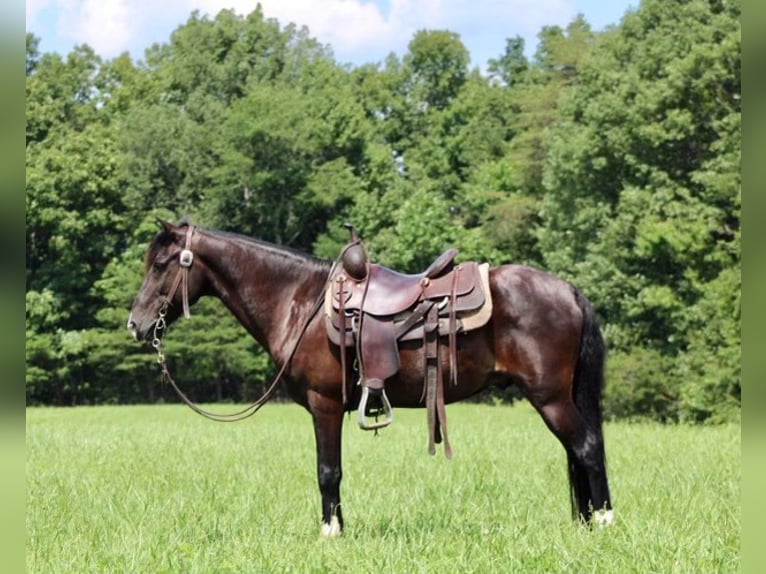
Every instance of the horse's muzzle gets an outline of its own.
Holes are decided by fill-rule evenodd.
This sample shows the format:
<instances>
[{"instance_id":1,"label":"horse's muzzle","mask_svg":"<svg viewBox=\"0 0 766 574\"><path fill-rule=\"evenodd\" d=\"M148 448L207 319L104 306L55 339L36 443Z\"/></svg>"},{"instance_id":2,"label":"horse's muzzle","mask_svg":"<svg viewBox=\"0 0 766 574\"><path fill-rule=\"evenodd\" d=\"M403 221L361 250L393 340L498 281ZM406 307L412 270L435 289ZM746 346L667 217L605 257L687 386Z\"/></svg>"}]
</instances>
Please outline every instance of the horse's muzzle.
<instances>
[{"instance_id":1,"label":"horse's muzzle","mask_svg":"<svg viewBox=\"0 0 766 574\"><path fill-rule=\"evenodd\" d=\"M140 320L135 320L132 313L128 319L126 327L131 336L137 341L142 342L150 342L156 339L161 339L167 327L164 317L152 321L147 325Z\"/></svg>"},{"instance_id":2,"label":"horse's muzzle","mask_svg":"<svg viewBox=\"0 0 766 574\"><path fill-rule=\"evenodd\" d=\"M127 326L128 331L132 335L135 340L139 340L138 332L136 323L133 321L132 316L132 312L128 319Z\"/></svg>"}]
</instances>

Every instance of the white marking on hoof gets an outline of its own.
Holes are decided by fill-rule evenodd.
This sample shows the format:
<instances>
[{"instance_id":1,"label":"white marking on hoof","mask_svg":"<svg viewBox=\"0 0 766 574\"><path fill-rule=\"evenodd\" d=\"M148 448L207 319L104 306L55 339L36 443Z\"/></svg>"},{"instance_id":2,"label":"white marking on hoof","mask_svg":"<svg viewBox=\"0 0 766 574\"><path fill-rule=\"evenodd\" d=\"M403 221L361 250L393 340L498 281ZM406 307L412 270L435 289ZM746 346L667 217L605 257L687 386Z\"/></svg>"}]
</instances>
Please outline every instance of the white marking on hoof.
<instances>
[{"instance_id":1,"label":"white marking on hoof","mask_svg":"<svg viewBox=\"0 0 766 574\"><path fill-rule=\"evenodd\" d=\"M333 538L342 535L342 529L337 517L333 515L329 524L325 523L322 524L321 532L321 536L327 538Z\"/></svg>"},{"instance_id":2,"label":"white marking on hoof","mask_svg":"<svg viewBox=\"0 0 766 574\"><path fill-rule=\"evenodd\" d=\"M593 517L596 524L600 527L610 526L614 524L615 521L614 512L612 509L600 509L602 510L595 511Z\"/></svg>"}]
</instances>

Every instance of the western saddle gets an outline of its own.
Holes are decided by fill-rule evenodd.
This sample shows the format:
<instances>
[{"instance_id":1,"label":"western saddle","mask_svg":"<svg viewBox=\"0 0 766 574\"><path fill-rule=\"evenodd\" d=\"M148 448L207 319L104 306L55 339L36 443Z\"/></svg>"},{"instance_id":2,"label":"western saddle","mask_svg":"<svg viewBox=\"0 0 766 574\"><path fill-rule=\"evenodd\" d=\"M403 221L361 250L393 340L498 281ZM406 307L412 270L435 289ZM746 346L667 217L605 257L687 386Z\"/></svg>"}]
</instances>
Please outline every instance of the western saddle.
<instances>
[{"instance_id":1,"label":"western saddle","mask_svg":"<svg viewBox=\"0 0 766 574\"><path fill-rule=\"evenodd\" d=\"M455 263L458 250L450 248L440 256L421 274L407 275L370 262L364 245L353 226L347 225L351 232L351 242L341 251L340 267L331 278L325 298L325 321L329 339L339 347L343 374L342 395L344 405L348 404L346 349L354 349L360 377L358 383L362 387L358 423L363 430L376 430L388 426L393 420L392 408L385 392L385 381L399 371L400 365L398 342L403 341L420 341L424 350L424 386L420 401L426 404L429 432L429 454L435 454L435 444L444 441L445 456L452 457L446 427L447 422L444 396L442 339L447 338L446 352L451 382L457 385L457 334L483 326L492 314L488 280L488 265L474 262Z\"/></svg>"}]
</instances>

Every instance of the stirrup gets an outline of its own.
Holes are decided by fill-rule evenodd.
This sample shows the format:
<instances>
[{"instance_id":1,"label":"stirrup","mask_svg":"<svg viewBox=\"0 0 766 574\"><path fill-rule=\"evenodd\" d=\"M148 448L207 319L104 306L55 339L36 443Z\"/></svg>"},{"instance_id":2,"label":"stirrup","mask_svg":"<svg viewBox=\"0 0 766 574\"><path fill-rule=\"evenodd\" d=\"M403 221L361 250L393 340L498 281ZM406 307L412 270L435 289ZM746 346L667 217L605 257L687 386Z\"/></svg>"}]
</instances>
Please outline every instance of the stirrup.
<instances>
[{"instance_id":1,"label":"stirrup","mask_svg":"<svg viewBox=\"0 0 766 574\"><path fill-rule=\"evenodd\" d=\"M369 393L369 387L363 385L362 394L358 410L358 425L364 430L376 430L390 425L393 420L392 408L386 394L384 389L380 389L381 397L385 419L381 421L367 422L365 414Z\"/></svg>"}]
</instances>

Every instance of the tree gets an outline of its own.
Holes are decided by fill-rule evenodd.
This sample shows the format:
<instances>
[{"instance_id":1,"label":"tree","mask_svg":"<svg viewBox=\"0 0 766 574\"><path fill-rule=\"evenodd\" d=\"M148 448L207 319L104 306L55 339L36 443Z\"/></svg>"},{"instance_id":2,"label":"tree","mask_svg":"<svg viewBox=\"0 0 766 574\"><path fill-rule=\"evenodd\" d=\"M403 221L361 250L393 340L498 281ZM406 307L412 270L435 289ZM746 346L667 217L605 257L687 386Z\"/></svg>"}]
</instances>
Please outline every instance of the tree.
<instances>
[{"instance_id":1,"label":"tree","mask_svg":"<svg viewBox=\"0 0 766 574\"><path fill-rule=\"evenodd\" d=\"M26 76L30 76L35 70L39 61L40 56L39 47L39 38L30 33L26 33Z\"/></svg>"},{"instance_id":2,"label":"tree","mask_svg":"<svg viewBox=\"0 0 766 574\"><path fill-rule=\"evenodd\" d=\"M415 105L422 105L439 109L446 108L465 82L470 58L468 51L454 32L421 30L415 34L408 46L408 52L404 58L405 65L411 69L411 81L410 92L413 96Z\"/></svg>"},{"instance_id":3,"label":"tree","mask_svg":"<svg viewBox=\"0 0 766 574\"><path fill-rule=\"evenodd\" d=\"M468 51L454 32L422 30L413 35L407 54L357 68L338 66L330 49L311 37L308 30L265 18L260 7L243 16L225 9L212 18L195 13L163 43L148 48L144 61L133 62L127 53L106 62L85 45L64 56L39 53L39 40L28 34L26 43L27 135L27 401L62 404L167 400L152 354L129 339L123 325L142 274L142 254L157 229L155 217L174 220L186 215L202 226L233 230L334 258L349 236L343 222L357 225L374 260L408 272L422 271L445 247L459 247L462 258L538 265L574 281L595 303L611 348L606 406L611 416L647 416L662 420L718 421L735 419L739 414L740 212L740 18L738 1L647 0L618 26L596 35L580 15L565 27L543 27L537 52L527 59L521 38L508 38L504 53L489 62L489 76L468 68ZM226 312L213 302L196 306L192 320L179 322L166 342L172 369L197 400L246 400L274 368Z\"/></svg>"},{"instance_id":4,"label":"tree","mask_svg":"<svg viewBox=\"0 0 766 574\"><path fill-rule=\"evenodd\" d=\"M700 0L668 2L646 0L639 10L626 16L620 28L601 35L567 100L551 138L551 148L545 174L544 225L539 235L547 266L585 286L605 320L607 336L615 352L629 354L642 347L673 358L678 418L706 419L721 406L739 402L738 298L732 299L721 286L738 290L740 257L740 31L738 2L710 3ZM700 354L710 337L697 335L716 322L725 337L719 337L712 353L719 367L706 374L705 392L690 392L698 383L686 373L700 374L711 361ZM728 309L724 315L712 310L716 308Z\"/></svg>"},{"instance_id":5,"label":"tree","mask_svg":"<svg viewBox=\"0 0 766 574\"><path fill-rule=\"evenodd\" d=\"M524 81L526 74L530 67L530 63L527 58L524 52L525 42L523 38L519 36L506 39L506 47L503 55L496 59L490 59L488 63L488 70L492 79L501 84L508 87L512 87L517 84Z\"/></svg>"}]
</instances>

